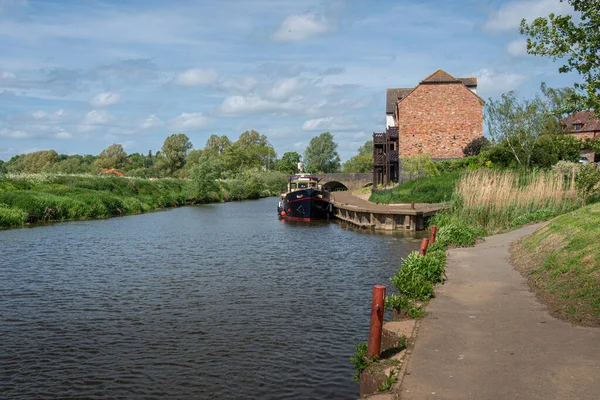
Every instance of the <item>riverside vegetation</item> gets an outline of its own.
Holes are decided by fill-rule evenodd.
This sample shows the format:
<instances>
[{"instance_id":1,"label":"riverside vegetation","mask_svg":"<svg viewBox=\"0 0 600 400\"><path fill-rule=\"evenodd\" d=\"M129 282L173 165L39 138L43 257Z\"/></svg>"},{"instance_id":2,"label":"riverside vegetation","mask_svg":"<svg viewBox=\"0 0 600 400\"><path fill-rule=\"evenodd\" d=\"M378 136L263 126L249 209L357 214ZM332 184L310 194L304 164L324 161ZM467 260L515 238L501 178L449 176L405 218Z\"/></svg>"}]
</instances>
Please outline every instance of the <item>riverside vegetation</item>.
<instances>
[{"instance_id":1,"label":"riverside vegetation","mask_svg":"<svg viewBox=\"0 0 600 400\"><path fill-rule=\"evenodd\" d=\"M191 172L189 179L164 178L153 180L130 177L81 175L35 174L0 175L0 227L18 227L26 223L89 219L142 213L154 210L185 205L210 202L252 199L277 194L281 185L286 182L286 175L276 171L245 171L239 178L220 180L216 175L206 171L198 170Z\"/></svg>"},{"instance_id":2,"label":"riverside vegetation","mask_svg":"<svg viewBox=\"0 0 600 400\"><path fill-rule=\"evenodd\" d=\"M600 208L596 205L580 208L588 202L596 201L600 196L600 168L594 165L584 166L568 162L559 162L552 170L546 171L535 170L531 171L497 170L486 168L468 170L460 174L451 197L449 210L439 213L430 219L430 224L438 227L436 240L424 257L413 251L402 261L401 267L391 279L394 292L386 297L386 308L395 310L399 315L411 318L419 318L425 315L424 306L429 299L434 296L434 286L445 281L446 250L451 247L473 246L479 238L534 222L545 221L559 215L564 214L523 244L519 254L523 263L529 266L527 270L538 285L539 290L554 294L554 300L562 304L557 312L572 320L586 321L597 324L600 320L600 281L598 277L600 254L596 244L600 223ZM355 362L366 344L362 343L357 348L353 363L357 369L357 377L364 368L377 360L367 360L367 365ZM531 251L544 243L548 244L542 252Z\"/></svg>"}]
</instances>

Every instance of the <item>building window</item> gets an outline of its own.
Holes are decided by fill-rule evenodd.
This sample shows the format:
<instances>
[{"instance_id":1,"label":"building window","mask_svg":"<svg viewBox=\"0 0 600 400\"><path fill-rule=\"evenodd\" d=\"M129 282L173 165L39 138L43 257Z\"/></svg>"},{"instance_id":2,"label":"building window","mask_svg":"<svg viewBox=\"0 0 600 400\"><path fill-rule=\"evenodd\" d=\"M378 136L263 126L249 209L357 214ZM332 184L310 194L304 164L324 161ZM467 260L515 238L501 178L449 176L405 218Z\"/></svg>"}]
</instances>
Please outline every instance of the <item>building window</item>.
<instances>
[{"instance_id":1,"label":"building window","mask_svg":"<svg viewBox=\"0 0 600 400\"><path fill-rule=\"evenodd\" d=\"M579 123L577 124L573 124L574 131L580 131L582 128L583 124L579 124Z\"/></svg>"}]
</instances>

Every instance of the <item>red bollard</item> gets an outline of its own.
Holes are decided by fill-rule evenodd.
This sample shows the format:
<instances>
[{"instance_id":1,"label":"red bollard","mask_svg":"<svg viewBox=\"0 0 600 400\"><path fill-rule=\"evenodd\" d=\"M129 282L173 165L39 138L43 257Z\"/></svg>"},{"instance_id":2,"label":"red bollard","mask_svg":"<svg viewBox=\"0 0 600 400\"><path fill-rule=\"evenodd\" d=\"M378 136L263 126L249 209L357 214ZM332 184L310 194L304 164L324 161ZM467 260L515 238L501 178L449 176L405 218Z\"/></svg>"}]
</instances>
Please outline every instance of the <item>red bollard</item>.
<instances>
[{"instance_id":1,"label":"red bollard","mask_svg":"<svg viewBox=\"0 0 600 400\"><path fill-rule=\"evenodd\" d=\"M373 288L370 328L368 343L368 357L379 356L381 351L381 345L384 309L384 303L386 286L380 285L375 285Z\"/></svg>"},{"instance_id":2,"label":"red bollard","mask_svg":"<svg viewBox=\"0 0 600 400\"><path fill-rule=\"evenodd\" d=\"M425 256L426 255L429 242L430 241L426 238L424 238L421 243L420 250L420 254L421 256Z\"/></svg>"},{"instance_id":3,"label":"red bollard","mask_svg":"<svg viewBox=\"0 0 600 400\"><path fill-rule=\"evenodd\" d=\"M437 229L437 225L436 227L435 225L431 227L431 233L429 243L431 245L433 245L436 239Z\"/></svg>"},{"instance_id":4,"label":"red bollard","mask_svg":"<svg viewBox=\"0 0 600 400\"><path fill-rule=\"evenodd\" d=\"M413 202L411 202L411 209L413 209L414 211L415 207L415 203Z\"/></svg>"}]
</instances>

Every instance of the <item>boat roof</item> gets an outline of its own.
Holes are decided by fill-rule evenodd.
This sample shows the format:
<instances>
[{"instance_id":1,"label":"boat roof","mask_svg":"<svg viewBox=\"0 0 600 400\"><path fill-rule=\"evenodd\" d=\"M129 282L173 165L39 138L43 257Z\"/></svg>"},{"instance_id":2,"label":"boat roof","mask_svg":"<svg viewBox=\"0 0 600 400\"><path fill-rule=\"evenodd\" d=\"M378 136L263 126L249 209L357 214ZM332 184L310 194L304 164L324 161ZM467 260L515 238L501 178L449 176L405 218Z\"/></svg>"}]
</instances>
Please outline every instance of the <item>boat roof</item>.
<instances>
[{"instance_id":1,"label":"boat roof","mask_svg":"<svg viewBox=\"0 0 600 400\"><path fill-rule=\"evenodd\" d=\"M302 174L299 174L295 175L289 177L290 181L299 180L313 180L318 181L319 179L317 176L313 175Z\"/></svg>"}]
</instances>

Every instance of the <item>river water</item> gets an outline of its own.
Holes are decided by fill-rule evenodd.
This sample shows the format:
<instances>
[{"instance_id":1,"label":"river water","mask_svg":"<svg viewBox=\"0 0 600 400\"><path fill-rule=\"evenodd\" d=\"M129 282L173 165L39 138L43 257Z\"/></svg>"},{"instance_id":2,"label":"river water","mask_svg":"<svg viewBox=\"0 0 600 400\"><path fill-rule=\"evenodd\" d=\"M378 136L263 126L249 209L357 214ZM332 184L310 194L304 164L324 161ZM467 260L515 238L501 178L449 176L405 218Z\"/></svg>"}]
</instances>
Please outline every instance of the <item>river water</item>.
<instances>
[{"instance_id":1,"label":"river water","mask_svg":"<svg viewBox=\"0 0 600 400\"><path fill-rule=\"evenodd\" d=\"M367 339L372 284L387 284L402 258L419 245L407 236L365 233L348 229L334 223L288 223L276 218L276 197L255 201L181 208L163 212L94 221L72 222L0 232L0 398L19 399L357 399L359 385L350 381L354 370L349 360L357 343Z\"/></svg>"}]
</instances>

